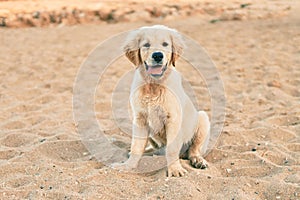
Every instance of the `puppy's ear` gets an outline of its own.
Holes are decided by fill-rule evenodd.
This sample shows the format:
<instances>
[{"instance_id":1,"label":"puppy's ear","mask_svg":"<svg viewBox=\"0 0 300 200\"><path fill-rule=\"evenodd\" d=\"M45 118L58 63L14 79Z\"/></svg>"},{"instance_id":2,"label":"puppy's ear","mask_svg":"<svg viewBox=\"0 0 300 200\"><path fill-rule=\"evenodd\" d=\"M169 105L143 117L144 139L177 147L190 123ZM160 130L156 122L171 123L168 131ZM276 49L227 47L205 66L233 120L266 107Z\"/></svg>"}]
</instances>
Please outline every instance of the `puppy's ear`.
<instances>
[{"instance_id":1,"label":"puppy's ear","mask_svg":"<svg viewBox=\"0 0 300 200\"><path fill-rule=\"evenodd\" d=\"M129 34L123 47L123 51L125 52L125 56L137 67L142 64L140 56L139 45L140 39L138 30L136 31L134 31Z\"/></svg>"},{"instance_id":2,"label":"puppy's ear","mask_svg":"<svg viewBox=\"0 0 300 200\"><path fill-rule=\"evenodd\" d=\"M173 29L171 32L172 48L171 64L175 67L175 61L182 55L184 47L185 47L184 43L181 36L177 31Z\"/></svg>"}]
</instances>

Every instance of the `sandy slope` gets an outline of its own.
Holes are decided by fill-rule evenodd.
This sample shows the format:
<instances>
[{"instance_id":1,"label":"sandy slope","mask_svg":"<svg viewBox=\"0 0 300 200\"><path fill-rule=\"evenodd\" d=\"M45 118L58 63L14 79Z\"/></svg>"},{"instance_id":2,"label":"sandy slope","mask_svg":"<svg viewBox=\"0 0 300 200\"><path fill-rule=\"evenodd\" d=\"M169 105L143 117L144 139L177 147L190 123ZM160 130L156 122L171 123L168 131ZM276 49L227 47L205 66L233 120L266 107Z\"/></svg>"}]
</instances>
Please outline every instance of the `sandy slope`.
<instances>
[{"instance_id":1,"label":"sandy slope","mask_svg":"<svg viewBox=\"0 0 300 200\"><path fill-rule=\"evenodd\" d=\"M188 199L300 199L300 193L300 67L300 29L299 6L293 5L290 14L285 17L260 20L228 21L211 24L206 20L190 17L183 20L168 21L167 25L175 28L198 41L208 52L215 62L224 82L227 103L225 126L217 145L206 158L210 164L210 168L206 170L196 170L190 167L188 161L182 160L183 165L191 172L182 178L165 178L165 169L153 173L145 174L120 173L105 166L92 157L82 143L73 121L72 110L72 86L81 63L98 43L115 34L145 25L143 22L94 25L80 25L68 27L50 28L0 29L0 189L0 199ZM113 88L111 82L116 83L121 74L132 67L124 60L126 66L119 65L107 72L107 81L100 85L96 93L96 109L99 120L106 119L105 126L109 136L117 137L121 133L113 124L109 107L110 103L109 99ZM207 101L205 85L191 80L203 108L210 112L210 105ZM193 76L186 68L178 66L178 70L193 80ZM129 140L127 136L118 137L123 139L124 148L129 148ZM153 23L165 23L164 21L153 21Z\"/></svg>"}]
</instances>

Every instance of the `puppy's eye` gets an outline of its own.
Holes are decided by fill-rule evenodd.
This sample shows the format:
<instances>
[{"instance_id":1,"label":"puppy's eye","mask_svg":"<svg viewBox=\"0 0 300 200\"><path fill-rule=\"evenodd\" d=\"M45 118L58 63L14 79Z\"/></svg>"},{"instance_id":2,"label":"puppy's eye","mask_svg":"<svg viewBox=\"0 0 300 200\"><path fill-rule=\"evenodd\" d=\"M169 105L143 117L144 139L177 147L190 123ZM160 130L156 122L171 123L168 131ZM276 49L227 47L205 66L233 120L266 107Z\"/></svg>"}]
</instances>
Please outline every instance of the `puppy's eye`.
<instances>
[{"instance_id":1,"label":"puppy's eye","mask_svg":"<svg viewBox=\"0 0 300 200\"><path fill-rule=\"evenodd\" d=\"M150 43L146 43L142 46L146 47L150 47Z\"/></svg>"},{"instance_id":2,"label":"puppy's eye","mask_svg":"<svg viewBox=\"0 0 300 200\"><path fill-rule=\"evenodd\" d=\"M167 42L163 42L162 45L163 46L165 47L169 45Z\"/></svg>"}]
</instances>

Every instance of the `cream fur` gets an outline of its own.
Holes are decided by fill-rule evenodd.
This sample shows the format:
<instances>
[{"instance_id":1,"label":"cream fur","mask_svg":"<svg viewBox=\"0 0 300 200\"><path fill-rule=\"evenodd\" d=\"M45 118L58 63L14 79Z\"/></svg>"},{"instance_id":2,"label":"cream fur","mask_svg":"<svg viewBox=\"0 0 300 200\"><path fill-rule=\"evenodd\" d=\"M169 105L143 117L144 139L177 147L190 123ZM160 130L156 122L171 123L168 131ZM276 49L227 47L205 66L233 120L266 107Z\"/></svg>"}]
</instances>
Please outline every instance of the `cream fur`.
<instances>
[{"instance_id":1,"label":"cream fur","mask_svg":"<svg viewBox=\"0 0 300 200\"><path fill-rule=\"evenodd\" d=\"M125 163L113 165L114 167L123 170L130 170L136 168L148 142L155 148L166 147L166 157L168 165L168 176L182 176L187 172L181 165L179 161L180 150L184 144L190 144L186 154L192 165L197 168L206 168L208 163L201 157L205 152L208 145L210 124L207 114L203 111L197 111L182 87L181 76L176 70L174 66L176 61L182 53L184 45L180 35L176 30L160 25L149 27L144 27L132 32L128 37L124 47L125 54L132 63L137 67L134 76L131 88L130 102L133 113L133 131L130 157ZM145 64L154 62L151 56L153 52L161 52L164 56L162 61L163 65L166 64L167 68L161 78L153 77L146 73ZM149 43L151 47L144 47L149 45L144 43Z\"/></svg>"}]
</instances>

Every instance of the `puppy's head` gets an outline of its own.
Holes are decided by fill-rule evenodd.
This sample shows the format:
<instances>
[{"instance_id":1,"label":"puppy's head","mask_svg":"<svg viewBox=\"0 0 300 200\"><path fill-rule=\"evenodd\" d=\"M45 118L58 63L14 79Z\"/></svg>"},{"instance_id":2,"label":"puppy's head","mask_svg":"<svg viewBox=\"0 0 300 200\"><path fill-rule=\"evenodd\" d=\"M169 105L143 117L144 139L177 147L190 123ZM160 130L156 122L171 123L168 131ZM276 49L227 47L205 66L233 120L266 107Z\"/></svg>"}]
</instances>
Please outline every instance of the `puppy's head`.
<instances>
[{"instance_id":1,"label":"puppy's head","mask_svg":"<svg viewBox=\"0 0 300 200\"><path fill-rule=\"evenodd\" d=\"M175 66L175 62L179 57L182 53L184 45L180 35L176 30L160 25L156 25L149 27L143 27L137 30L130 33L125 44L124 48L125 54L130 61L137 67L143 67L142 71L146 73L144 74L154 79L160 79L164 77L165 73L171 65Z\"/></svg>"}]
</instances>

